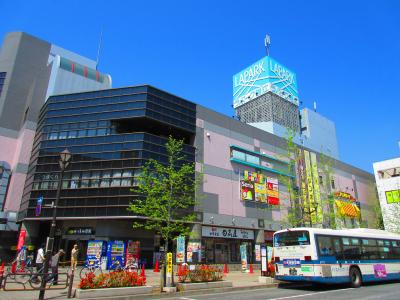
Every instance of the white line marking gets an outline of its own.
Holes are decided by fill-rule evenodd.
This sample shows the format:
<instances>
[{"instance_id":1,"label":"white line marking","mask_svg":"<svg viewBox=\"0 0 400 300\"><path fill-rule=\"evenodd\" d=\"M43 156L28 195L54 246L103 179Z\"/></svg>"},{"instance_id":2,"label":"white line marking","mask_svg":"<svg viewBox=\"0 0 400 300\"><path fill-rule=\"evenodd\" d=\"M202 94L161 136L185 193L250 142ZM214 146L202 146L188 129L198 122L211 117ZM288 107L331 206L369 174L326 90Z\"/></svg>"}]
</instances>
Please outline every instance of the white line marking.
<instances>
[{"instance_id":1,"label":"white line marking","mask_svg":"<svg viewBox=\"0 0 400 300\"><path fill-rule=\"evenodd\" d=\"M191 298L182 297L179 299L186 300L195 300L197 299Z\"/></svg>"},{"instance_id":2,"label":"white line marking","mask_svg":"<svg viewBox=\"0 0 400 300\"><path fill-rule=\"evenodd\" d=\"M277 300L290 299L302 297L317 295L322 294L339 291L353 290L355 288L348 288L344 289L341 289L326 291L314 293L302 294L298 295L288 296L276 298L269 298L266 300Z\"/></svg>"}]
</instances>

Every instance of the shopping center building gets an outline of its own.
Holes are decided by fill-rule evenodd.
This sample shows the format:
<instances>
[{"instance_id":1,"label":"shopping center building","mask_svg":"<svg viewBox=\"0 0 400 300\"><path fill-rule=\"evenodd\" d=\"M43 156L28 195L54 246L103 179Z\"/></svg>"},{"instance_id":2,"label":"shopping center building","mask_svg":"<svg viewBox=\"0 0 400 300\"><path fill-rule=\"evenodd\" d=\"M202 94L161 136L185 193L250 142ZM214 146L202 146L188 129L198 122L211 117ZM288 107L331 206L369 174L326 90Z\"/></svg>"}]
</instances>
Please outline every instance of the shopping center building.
<instances>
[{"instance_id":1,"label":"shopping center building","mask_svg":"<svg viewBox=\"0 0 400 300\"><path fill-rule=\"evenodd\" d=\"M68 253L74 243L79 243L83 260L88 239L140 241L141 254L150 264L159 251L162 243L157 233L132 228L132 221L138 218L126 209L135 196L131 190L144 163L151 158L162 162L166 161L165 143L169 135L184 140L184 150L188 162L196 163L196 169L204 173L201 189L202 195L196 208L197 218L188 241L188 251L193 259L209 263L240 263L239 245L246 243L250 261L256 262L254 245L264 243L271 243L273 232L287 226L286 222L290 201L286 183L290 179L296 189L302 189L305 201L321 204L310 218L314 220L313 226L329 226L330 222L323 217L323 210L332 208L337 217L336 227L373 226L375 218L373 208L377 200L373 175L331 157L331 176L325 176L320 153L300 145L302 160L294 170L288 169L287 144L286 139L148 85L142 85L98 91L51 96L41 110L20 211L18 218L27 233L27 242L36 245L44 241L46 234L49 230L52 211L51 204L55 199L58 177L60 173L58 162L60 152L67 148L72 154L72 162L65 171L57 214L56 246L64 248ZM324 207L321 199L333 194L335 207ZM40 215L36 211L38 199L44 197Z\"/></svg>"}]
</instances>

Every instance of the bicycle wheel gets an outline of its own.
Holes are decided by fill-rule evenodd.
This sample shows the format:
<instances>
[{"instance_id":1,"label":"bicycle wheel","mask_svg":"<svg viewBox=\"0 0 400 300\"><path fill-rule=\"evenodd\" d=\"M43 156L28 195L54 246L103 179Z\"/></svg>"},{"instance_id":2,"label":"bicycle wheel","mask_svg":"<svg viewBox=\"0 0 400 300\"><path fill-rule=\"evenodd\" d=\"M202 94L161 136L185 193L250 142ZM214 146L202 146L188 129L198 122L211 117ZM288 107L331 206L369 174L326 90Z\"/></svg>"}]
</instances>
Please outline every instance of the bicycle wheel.
<instances>
[{"instance_id":1,"label":"bicycle wheel","mask_svg":"<svg viewBox=\"0 0 400 300\"><path fill-rule=\"evenodd\" d=\"M80 272L79 274L81 279L85 278L87 274L92 273L93 273L93 269L90 267L83 267Z\"/></svg>"},{"instance_id":2,"label":"bicycle wheel","mask_svg":"<svg viewBox=\"0 0 400 300\"><path fill-rule=\"evenodd\" d=\"M7 269L7 276L10 280L15 281L15 274L16 273L12 272L12 266L8 266Z\"/></svg>"},{"instance_id":3,"label":"bicycle wheel","mask_svg":"<svg viewBox=\"0 0 400 300\"><path fill-rule=\"evenodd\" d=\"M29 278L28 282L29 281L30 286L34 289L39 289L41 287L42 277L41 275L37 276L33 275Z\"/></svg>"},{"instance_id":4,"label":"bicycle wheel","mask_svg":"<svg viewBox=\"0 0 400 300\"><path fill-rule=\"evenodd\" d=\"M23 271L20 270L16 273L14 273L15 278L15 282L26 285L25 284L30 280L32 276L32 272L28 269L27 269Z\"/></svg>"}]
</instances>

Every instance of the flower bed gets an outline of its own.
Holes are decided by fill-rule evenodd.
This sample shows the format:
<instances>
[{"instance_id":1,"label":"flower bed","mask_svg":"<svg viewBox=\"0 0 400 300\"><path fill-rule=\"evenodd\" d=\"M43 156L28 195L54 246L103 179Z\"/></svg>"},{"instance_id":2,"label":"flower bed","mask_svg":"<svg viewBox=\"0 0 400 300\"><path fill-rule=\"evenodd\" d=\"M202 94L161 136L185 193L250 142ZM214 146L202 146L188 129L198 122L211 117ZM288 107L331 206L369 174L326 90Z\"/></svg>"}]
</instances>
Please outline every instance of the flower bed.
<instances>
[{"instance_id":1,"label":"flower bed","mask_svg":"<svg viewBox=\"0 0 400 300\"><path fill-rule=\"evenodd\" d=\"M106 288L129 287L144 286L146 283L146 278L140 275L136 272L131 272L125 271L119 272L115 271L113 272L101 274L96 276L95 274L91 273L87 273L85 277L81 279L79 286L80 289L95 289Z\"/></svg>"},{"instance_id":2,"label":"flower bed","mask_svg":"<svg viewBox=\"0 0 400 300\"><path fill-rule=\"evenodd\" d=\"M223 280L223 276L224 276L222 267L218 266L204 265L196 265L194 269L188 269L186 265L184 267L179 269L177 274L179 283L183 283L187 282L191 283L210 282L219 281Z\"/></svg>"}]
</instances>

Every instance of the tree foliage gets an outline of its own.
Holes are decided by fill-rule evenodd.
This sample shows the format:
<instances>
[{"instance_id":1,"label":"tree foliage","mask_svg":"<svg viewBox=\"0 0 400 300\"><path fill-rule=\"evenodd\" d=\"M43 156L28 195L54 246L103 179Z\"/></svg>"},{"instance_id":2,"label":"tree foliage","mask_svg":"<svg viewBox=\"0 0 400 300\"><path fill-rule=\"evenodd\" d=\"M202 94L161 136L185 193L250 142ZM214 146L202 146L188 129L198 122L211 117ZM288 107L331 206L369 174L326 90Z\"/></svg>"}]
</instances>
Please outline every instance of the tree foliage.
<instances>
[{"instance_id":1,"label":"tree foliage","mask_svg":"<svg viewBox=\"0 0 400 300\"><path fill-rule=\"evenodd\" d=\"M194 221L196 216L194 210L197 189L200 182L201 174L196 177L195 164L185 161L185 155L183 152L183 140L176 140L170 136L166 144L168 162L163 164L153 159L149 160L144 166L138 179L138 183L137 187L131 190L138 194L129 206L128 210L140 216L144 217L144 220L134 222L133 226L136 228L142 228L158 231L163 238L166 244L166 251L168 251L168 241L178 235L189 235L191 221Z\"/></svg>"}]
</instances>

